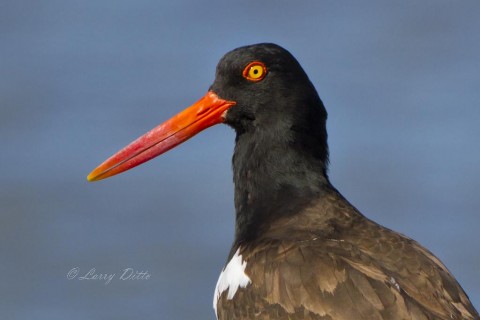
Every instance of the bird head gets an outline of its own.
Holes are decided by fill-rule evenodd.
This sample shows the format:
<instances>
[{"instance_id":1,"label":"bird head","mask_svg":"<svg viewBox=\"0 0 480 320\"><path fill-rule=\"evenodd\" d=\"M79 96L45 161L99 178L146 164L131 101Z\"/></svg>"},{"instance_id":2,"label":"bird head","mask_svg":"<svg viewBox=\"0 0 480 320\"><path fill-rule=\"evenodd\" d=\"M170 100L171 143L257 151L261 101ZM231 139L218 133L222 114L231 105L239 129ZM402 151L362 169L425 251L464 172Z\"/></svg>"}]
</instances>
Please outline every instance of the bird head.
<instances>
[{"instance_id":1,"label":"bird head","mask_svg":"<svg viewBox=\"0 0 480 320\"><path fill-rule=\"evenodd\" d=\"M280 137L293 143L297 142L312 149L312 154L326 162L327 157L325 121L327 114L315 89L297 60L286 50L276 44L256 44L235 49L226 54L217 65L215 79L204 97L185 110L141 136L107 160L90 173L87 180L92 181L104 179L135 167L169 150L210 126L220 123L224 123L234 128L239 136L244 133L263 135L266 139ZM325 146L321 145L324 140Z\"/></svg>"}]
</instances>

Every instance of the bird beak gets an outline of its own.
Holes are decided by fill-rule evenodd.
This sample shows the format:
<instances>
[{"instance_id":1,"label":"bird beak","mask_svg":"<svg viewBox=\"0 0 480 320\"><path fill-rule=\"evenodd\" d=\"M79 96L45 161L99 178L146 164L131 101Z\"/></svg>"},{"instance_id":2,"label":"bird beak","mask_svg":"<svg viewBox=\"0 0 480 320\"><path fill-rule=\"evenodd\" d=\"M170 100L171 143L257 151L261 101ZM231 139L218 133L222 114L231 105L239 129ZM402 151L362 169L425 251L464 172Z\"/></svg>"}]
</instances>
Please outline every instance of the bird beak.
<instances>
[{"instance_id":1,"label":"bird beak","mask_svg":"<svg viewBox=\"0 0 480 320\"><path fill-rule=\"evenodd\" d=\"M153 129L137 139L105 161L88 175L88 181L95 181L107 178L128 170L164 153L192 137L201 131L209 127L224 121L226 111L232 106L236 104L234 101L229 101L221 99L212 91L208 91L205 96L188 108Z\"/></svg>"}]
</instances>

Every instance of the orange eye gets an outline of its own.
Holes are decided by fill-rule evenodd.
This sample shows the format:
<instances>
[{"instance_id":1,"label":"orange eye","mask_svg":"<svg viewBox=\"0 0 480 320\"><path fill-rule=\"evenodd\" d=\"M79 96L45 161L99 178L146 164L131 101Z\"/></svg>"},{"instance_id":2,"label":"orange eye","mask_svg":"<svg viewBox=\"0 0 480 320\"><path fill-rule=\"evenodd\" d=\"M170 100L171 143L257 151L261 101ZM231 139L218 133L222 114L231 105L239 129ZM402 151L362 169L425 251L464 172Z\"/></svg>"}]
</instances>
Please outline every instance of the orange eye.
<instances>
[{"instance_id":1,"label":"orange eye","mask_svg":"<svg viewBox=\"0 0 480 320\"><path fill-rule=\"evenodd\" d=\"M255 82L262 80L266 75L267 71L266 67L263 63L258 61L255 61L248 64L243 71L243 77L250 81Z\"/></svg>"}]
</instances>

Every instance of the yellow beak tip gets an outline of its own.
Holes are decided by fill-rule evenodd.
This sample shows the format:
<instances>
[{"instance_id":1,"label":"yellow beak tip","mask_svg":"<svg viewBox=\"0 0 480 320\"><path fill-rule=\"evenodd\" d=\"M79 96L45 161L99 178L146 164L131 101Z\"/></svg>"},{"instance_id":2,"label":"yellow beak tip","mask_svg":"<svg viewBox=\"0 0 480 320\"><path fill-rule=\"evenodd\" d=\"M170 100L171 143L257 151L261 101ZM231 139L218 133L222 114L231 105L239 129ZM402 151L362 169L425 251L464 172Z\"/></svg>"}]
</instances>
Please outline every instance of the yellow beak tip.
<instances>
[{"instance_id":1,"label":"yellow beak tip","mask_svg":"<svg viewBox=\"0 0 480 320\"><path fill-rule=\"evenodd\" d=\"M93 182L97 180L95 174L94 176L91 172L87 177L87 179L89 182Z\"/></svg>"}]
</instances>

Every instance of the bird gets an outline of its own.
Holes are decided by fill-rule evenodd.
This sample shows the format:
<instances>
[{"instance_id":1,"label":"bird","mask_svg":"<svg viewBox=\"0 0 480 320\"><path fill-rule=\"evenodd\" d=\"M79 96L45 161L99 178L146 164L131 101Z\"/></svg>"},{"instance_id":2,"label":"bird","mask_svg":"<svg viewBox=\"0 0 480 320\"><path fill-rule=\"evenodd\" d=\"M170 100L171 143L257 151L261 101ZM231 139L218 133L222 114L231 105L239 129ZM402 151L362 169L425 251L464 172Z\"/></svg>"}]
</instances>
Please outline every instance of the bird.
<instances>
[{"instance_id":1,"label":"bird","mask_svg":"<svg viewBox=\"0 0 480 320\"><path fill-rule=\"evenodd\" d=\"M326 129L327 111L314 86L296 58L281 46L270 43L260 43L234 49L223 56L217 65L214 82L199 101L145 134L109 158L88 175L88 181L101 180L130 169L171 149L208 127L221 123L231 126L236 134L232 164L234 185L235 233L231 249L214 291L213 306L217 319L306 320L480 319L479 315L457 280L437 257L414 240L378 224L361 213L331 184L328 174L329 154Z\"/></svg>"}]
</instances>

